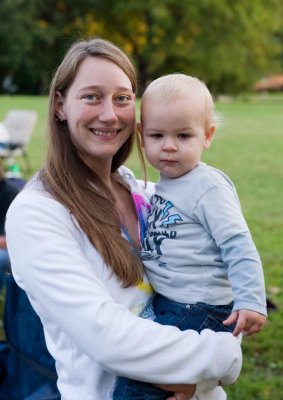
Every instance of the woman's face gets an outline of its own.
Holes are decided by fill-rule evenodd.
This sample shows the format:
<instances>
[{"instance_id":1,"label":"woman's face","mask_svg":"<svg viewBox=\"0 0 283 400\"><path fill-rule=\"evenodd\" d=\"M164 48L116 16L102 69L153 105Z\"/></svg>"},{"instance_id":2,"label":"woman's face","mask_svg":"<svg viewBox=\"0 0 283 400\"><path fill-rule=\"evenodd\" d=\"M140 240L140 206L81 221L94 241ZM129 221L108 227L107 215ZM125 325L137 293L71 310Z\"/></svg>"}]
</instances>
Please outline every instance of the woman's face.
<instances>
[{"instance_id":1,"label":"woman's face","mask_svg":"<svg viewBox=\"0 0 283 400\"><path fill-rule=\"evenodd\" d=\"M135 121L135 96L132 90L132 86L130 81L126 74L114 63L101 57L87 57L81 64L78 70L75 78L68 90L66 96L62 97L60 93L57 94L57 102L56 113L62 119L66 119L72 142L78 150L79 153L88 166L97 172L111 166L112 158L126 141L132 132Z\"/></svg>"}]
</instances>

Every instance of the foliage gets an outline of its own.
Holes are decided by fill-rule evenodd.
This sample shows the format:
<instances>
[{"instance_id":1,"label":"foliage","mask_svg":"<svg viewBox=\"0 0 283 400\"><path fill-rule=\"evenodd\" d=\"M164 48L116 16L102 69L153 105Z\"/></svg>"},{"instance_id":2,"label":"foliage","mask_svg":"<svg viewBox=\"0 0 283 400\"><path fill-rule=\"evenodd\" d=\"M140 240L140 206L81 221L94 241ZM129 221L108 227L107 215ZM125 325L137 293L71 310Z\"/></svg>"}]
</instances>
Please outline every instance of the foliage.
<instances>
[{"instance_id":1,"label":"foliage","mask_svg":"<svg viewBox=\"0 0 283 400\"><path fill-rule=\"evenodd\" d=\"M282 21L282 5L277 0L273 0L267 9L265 1L257 0L252 3L247 2L222 0L202 0L197 2L190 0L180 3L173 0L140 2L131 3L131 8L126 0L112 1L107 14L112 23L104 27L104 33L119 44L126 47L135 57L141 77L142 87L149 80L162 74L178 71L198 76L206 82L214 92L230 92L250 88L252 82L264 73L278 67L278 55L282 50L282 43L273 36L283 28Z\"/></svg>"},{"instance_id":2,"label":"foliage","mask_svg":"<svg viewBox=\"0 0 283 400\"><path fill-rule=\"evenodd\" d=\"M2 0L0 6L1 23L0 28L0 40L2 49L0 63L0 71L2 78L4 73L14 73L20 67L22 59L22 55L30 50L32 37L29 32L30 14L29 9L24 13L19 11L22 9L22 0Z\"/></svg>"},{"instance_id":3,"label":"foliage","mask_svg":"<svg viewBox=\"0 0 283 400\"><path fill-rule=\"evenodd\" d=\"M255 0L251 2L236 0L188 0L181 2L174 0L91 0L76 1L70 0L4 0L0 1L0 39L5 51L0 54L0 82L9 75L16 86L7 84L2 90L10 92L17 90L22 93L45 93L53 71L69 44L80 37L101 36L113 41L131 55L136 62L140 75L141 90L152 79L162 74L180 71L197 76L205 81L214 93L233 92L249 89L253 82L262 75L282 69L283 61L282 33L283 29L283 5L281 0L269 0L267 7L265 0Z\"/></svg>"}]
</instances>

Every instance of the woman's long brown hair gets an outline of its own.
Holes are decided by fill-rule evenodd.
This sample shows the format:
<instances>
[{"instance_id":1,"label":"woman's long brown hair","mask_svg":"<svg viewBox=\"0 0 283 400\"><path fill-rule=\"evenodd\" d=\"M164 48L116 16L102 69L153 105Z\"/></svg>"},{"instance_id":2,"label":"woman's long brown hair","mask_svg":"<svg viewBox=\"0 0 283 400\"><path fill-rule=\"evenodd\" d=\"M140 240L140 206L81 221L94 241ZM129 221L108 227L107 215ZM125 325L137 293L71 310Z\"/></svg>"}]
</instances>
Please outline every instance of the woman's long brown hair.
<instances>
[{"instance_id":1,"label":"woman's long brown hair","mask_svg":"<svg viewBox=\"0 0 283 400\"><path fill-rule=\"evenodd\" d=\"M39 177L43 183L46 190L56 199L68 209L78 222L80 226L102 257L107 266L109 266L123 284L126 287L136 284L142 279L143 269L139 258L132 252L128 241L121 236L120 224L114 197L109 190L92 170L83 162L71 140L67 125L62 124L58 119L55 112L56 102L56 92L60 92L63 97L67 94L68 89L74 80L81 62L88 57L102 57L115 63L130 79L134 94L137 90L137 80L135 68L127 56L112 43L102 39L96 38L91 40L77 42L69 49L55 74L50 88L49 101L49 144L45 167L40 172ZM115 176L117 169L123 164L130 154L136 134L135 128L126 142L113 157L111 172Z\"/></svg>"}]
</instances>

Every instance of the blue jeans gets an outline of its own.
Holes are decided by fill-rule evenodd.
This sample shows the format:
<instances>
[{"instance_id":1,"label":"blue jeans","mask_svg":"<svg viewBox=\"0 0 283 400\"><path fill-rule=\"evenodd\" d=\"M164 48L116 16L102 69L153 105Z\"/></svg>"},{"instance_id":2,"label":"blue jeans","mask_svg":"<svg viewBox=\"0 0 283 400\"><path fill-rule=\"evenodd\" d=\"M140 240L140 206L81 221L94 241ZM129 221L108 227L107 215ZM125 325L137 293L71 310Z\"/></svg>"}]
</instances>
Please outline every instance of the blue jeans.
<instances>
[{"instance_id":1,"label":"blue jeans","mask_svg":"<svg viewBox=\"0 0 283 400\"><path fill-rule=\"evenodd\" d=\"M200 332L204 329L210 329L216 332L233 332L235 325L225 326L222 323L232 312L233 303L218 306L201 303L191 304L193 305L176 302L168 299L161 295L156 294L153 301L153 306L156 317L154 321L164 325L172 325L178 327L181 331L192 329ZM164 391L150 384L119 377L117 383L112 400L165 400L173 393Z\"/></svg>"},{"instance_id":2,"label":"blue jeans","mask_svg":"<svg viewBox=\"0 0 283 400\"><path fill-rule=\"evenodd\" d=\"M10 266L10 262L7 250L1 248L0 251L0 292L5 282L5 272L7 272L9 270Z\"/></svg>"}]
</instances>

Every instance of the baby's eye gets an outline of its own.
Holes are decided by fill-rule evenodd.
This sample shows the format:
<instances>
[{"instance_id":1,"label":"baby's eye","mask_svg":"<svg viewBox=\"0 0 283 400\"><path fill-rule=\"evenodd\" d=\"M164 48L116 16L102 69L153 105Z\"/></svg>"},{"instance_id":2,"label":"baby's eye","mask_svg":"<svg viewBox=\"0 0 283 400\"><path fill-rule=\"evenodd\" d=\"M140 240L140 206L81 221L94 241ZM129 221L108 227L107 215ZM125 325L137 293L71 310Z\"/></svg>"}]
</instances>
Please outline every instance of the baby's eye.
<instances>
[{"instance_id":1,"label":"baby's eye","mask_svg":"<svg viewBox=\"0 0 283 400\"><path fill-rule=\"evenodd\" d=\"M184 140L190 138L188 137L192 136L187 133L182 133L178 134L178 136L179 138Z\"/></svg>"},{"instance_id":2,"label":"baby's eye","mask_svg":"<svg viewBox=\"0 0 283 400\"><path fill-rule=\"evenodd\" d=\"M162 133L153 133L149 135L151 137L155 139L160 139L164 136L163 135Z\"/></svg>"}]
</instances>

